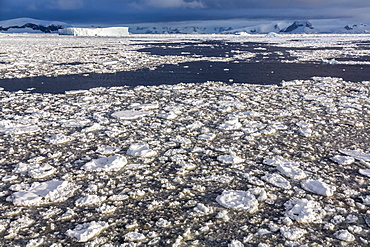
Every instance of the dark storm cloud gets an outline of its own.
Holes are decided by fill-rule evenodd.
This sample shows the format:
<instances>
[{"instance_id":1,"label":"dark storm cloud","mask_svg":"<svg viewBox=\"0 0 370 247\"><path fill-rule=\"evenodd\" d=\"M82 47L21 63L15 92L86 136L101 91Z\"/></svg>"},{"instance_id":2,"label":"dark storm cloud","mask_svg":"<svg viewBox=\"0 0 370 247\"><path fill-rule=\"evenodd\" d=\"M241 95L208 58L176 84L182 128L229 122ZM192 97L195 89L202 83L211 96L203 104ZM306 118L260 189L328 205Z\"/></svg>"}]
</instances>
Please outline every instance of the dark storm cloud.
<instances>
[{"instance_id":1,"label":"dark storm cloud","mask_svg":"<svg viewBox=\"0 0 370 247\"><path fill-rule=\"evenodd\" d=\"M248 19L329 19L336 18L359 19L370 20L370 0L364 0L255 0L138 0L0 0L0 19L7 19L21 17L30 17L42 19L54 19L68 22L91 23L125 23L148 22L184 21L189 20L211 20L241 18Z\"/></svg>"}]
</instances>

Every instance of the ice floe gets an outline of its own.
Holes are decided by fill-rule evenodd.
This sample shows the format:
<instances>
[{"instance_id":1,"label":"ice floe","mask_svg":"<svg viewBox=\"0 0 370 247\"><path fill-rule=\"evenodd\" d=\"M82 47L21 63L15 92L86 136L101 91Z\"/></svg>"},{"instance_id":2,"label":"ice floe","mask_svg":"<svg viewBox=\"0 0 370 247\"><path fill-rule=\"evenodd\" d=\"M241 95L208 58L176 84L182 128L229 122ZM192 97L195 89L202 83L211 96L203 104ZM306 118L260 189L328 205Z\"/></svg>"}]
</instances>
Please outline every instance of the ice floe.
<instances>
[{"instance_id":1,"label":"ice floe","mask_svg":"<svg viewBox=\"0 0 370 247\"><path fill-rule=\"evenodd\" d=\"M134 143L133 145L132 143L127 151L127 155L143 157L152 157L157 155L157 152L149 148L148 144L144 143Z\"/></svg>"},{"instance_id":2,"label":"ice floe","mask_svg":"<svg viewBox=\"0 0 370 247\"><path fill-rule=\"evenodd\" d=\"M216 201L221 205L227 208L228 208L240 211L245 211L249 213L253 213L257 211L259 203L255 196L250 192L246 191L223 191L221 195L217 196Z\"/></svg>"},{"instance_id":3,"label":"ice floe","mask_svg":"<svg viewBox=\"0 0 370 247\"><path fill-rule=\"evenodd\" d=\"M103 172L101 171L110 172L115 172L121 170L127 163L127 159L123 156L118 154L110 157L106 157L98 159L94 159L91 161L83 165L81 168L87 171L98 172Z\"/></svg>"},{"instance_id":4,"label":"ice floe","mask_svg":"<svg viewBox=\"0 0 370 247\"><path fill-rule=\"evenodd\" d=\"M295 220L300 223L320 223L322 222L325 215L326 215L326 211L322 208L319 202L311 200L303 199L292 199L290 200L284 204L287 210L286 215L293 220Z\"/></svg>"},{"instance_id":5,"label":"ice floe","mask_svg":"<svg viewBox=\"0 0 370 247\"><path fill-rule=\"evenodd\" d=\"M104 230L109 227L109 224L105 222L100 221L98 222L94 221L86 223L80 224L79 224L73 229L74 230L70 229L66 231L66 235L74 240L74 241L79 242L86 242L100 234Z\"/></svg>"},{"instance_id":6,"label":"ice floe","mask_svg":"<svg viewBox=\"0 0 370 247\"><path fill-rule=\"evenodd\" d=\"M320 180L314 179L308 179L301 182L301 184L302 188L308 191L319 195L328 196L332 196L337 187L330 185Z\"/></svg>"},{"instance_id":7,"label":"ice floe","mask_svg":"<svg viewBox=\"0 0 370 247\"><path fill-rule=\"evenodd\" d=\"M112 113L112 117L115 118L123 120L133 120L138 119L142 117L144 117L153 113L150 111L145 111L127 110L122 110L124 111L119 111Z\"/></svg>"},{"instance_id":8,"label":"ice floe","mask_svg":"<svg viewBox=\"0 0 370 247\"><path fill-rule=\"evenodd\" d=\"M51 180L52 181L40 182L33 182L29 189L17 191L7 198L7 200L12 202L16 206L37 206L46 204L62 202L73 196L74 192L77 188L73 183L67 181L63 181Z\"/></svg>"},{"instance_id":9,"label":"ice floe","mask_svg":"<svg viewBox=\"0 0 370 247\"><path fill-rule=\"evenodd\" d=\"M370 154L364 152L360 150L349 150L343 149L338 151L341 153L350 156L358 160L362 160L368 162L370 162Z\"/></svg>"}]
</instances>

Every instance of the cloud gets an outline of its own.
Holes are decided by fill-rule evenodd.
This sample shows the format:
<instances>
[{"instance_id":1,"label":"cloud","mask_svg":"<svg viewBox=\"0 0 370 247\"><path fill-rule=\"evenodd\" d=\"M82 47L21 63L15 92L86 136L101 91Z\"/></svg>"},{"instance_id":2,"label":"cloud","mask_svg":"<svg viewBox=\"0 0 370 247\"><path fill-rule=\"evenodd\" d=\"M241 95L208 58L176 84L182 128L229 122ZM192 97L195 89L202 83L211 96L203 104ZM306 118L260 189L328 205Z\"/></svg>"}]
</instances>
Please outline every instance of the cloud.
<instances>
[{"instance_id":1,"label":"cloud","mask_svg":"<svg viewBox=\"0 0 370 247\"><path fill-rule=\"evenodd\" d=\"M240 19L249 20L295 20L328 19L336 18L351 21L353 20L370 21L370 0L257 0L0 0L0 19L8 19L22 17L31 17L41 19L55 19L68 22L89 23L129 23L183 21Z\"/></svg>"},{"instance_id":2,"label":"cloud","mask_svg":"<svg viewBox=\"0 0 370 247\"><path fill-rule=\"evenodd\" d=\"M81 9L85 4L83 0L57 0L55 3L53 8L63 10L70 10Z\"/></svg>"},{"instance_id":3,"label":"cloud","mask_svg":"<svg viewBox=\"0 0 370 247\"><path fill-rule=\"evenodd\" d=\"M201 0L136 0L131 2L130 6L132 6L135 8L140 9L144 9L149 7L153 8L162 9L185 8L193 9L198 8L203 8L205 7Z\"/></svg>"}]
</instances>

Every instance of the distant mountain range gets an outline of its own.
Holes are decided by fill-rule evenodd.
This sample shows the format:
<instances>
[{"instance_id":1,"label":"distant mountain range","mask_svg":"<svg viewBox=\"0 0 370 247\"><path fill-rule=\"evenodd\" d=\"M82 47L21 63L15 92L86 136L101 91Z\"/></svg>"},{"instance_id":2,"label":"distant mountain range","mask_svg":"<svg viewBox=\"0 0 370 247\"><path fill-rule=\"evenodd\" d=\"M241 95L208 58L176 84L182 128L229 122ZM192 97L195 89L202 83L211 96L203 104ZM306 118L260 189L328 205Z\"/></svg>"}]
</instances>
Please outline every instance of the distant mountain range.
<instances>
[{"instance_id":1,"label":"distant mountain range","mask_svg":"<svg viewBox=\"0 0 370 247\"><path fill-rule=\"evenodd\" d=\"M0 21L0 32L19 33L17 32L26 33L47 33L58 32L58 30L67 27L68 27L72 26L64 22L54 21L39 20L30 18L18 18L16 19L7 20L3 21Z\"/></svg>"},{"instance_id":2,"label":"distant mountain range","mask_svg":"<svg viewBox=\"0 0 370 247\"><path fill-rule=\"evenodd\" d=\"M206 25L202 25L202 23L187 25L182 24L177 26L173 23L169 24L164 23L158 24L134 24L128 25L130 33L135 34L217 34L266 34L271 32L278 33L370 33L370 27L365 24L356 24L341 26L330 25L330 28L323 26L315 26L309 21L281 21L277 22L273 22L251 26L247 26L240 28L240 23L238 27L232 26ZM52 33L67 27L71 27L72 26L64 22L40 20L29 18L19 18L4 21L0 21L0 32L27 32Z\"/></svg>"}]
</instances>

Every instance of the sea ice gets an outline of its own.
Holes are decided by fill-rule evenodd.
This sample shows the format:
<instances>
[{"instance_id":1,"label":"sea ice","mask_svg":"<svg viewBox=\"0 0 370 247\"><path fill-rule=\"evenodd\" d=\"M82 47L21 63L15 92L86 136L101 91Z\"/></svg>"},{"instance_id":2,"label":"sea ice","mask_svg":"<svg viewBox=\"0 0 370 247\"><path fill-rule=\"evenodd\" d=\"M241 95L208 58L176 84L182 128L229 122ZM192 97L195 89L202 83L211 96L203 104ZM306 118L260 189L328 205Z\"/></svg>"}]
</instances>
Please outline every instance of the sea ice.
<instances>
[{"instance_id":1,"label":"sea ice","mask_svg":"<svg viewBox=\"0 0 370 247\"><path fill-rule=\"evenodd\" d=\"M244 244L238 240L233 240L229 243L231 244L228 244L228 247L244 247Z\"/></svg>"},{"instance_id":2,"label":"sea ice","mask_svg":"<svg viewBox=\"0 0 370 247\"><path fill-rule=\"evenodd\" d=\"M220 205L225 207L228 208L240 211L245 211L249 213L253 213L257 211L259 203L255 196L251 193L247 191L237 191L232 190L228 191L223 191L221 195L217 196L216 200Z\"/></svg>"},{"instance_id":3,"label":"sea ice","mask_svg":"<svg viewBox=\"0 0 370 247\"><path fill-rule=\"evenodd\" d=\"M150 115L154 112L149 111L145 111L127 110L122 110L124 111L119 111L115 112L111 115L114 119L115 118L123 120L133 120L138 119L145 116Z\"/></svg>"},{"instance_id":4,"label":"sea ice","mask_svg":"<svg viewBox=\"0 0 370 247\"><path fill-rule=\"evenodd\" d=\"M28 190L21 190L12 194L12 195L7 198L7 201L12 201L15 206L37 206L52 203L62 202L66 200L73 195L75 191L78 187L72 183L67 181L63 181L51 180L52 181L40 182L34 182Z\"/></svg>"},{"instance_id":5,"label":"sea ice","mask_svg":"<svg viewBox=\"0 0 370 247\"><path fill-rule=\"evenodd\" d=\"M136 232L129 232L124 235L125 241L131 242L134 241L132 242L137 242L146 240L146 238L144 234Z\"/></svg>"},{"instance_id":6,"label":"sea ice","mask_svg":"<svg viewBox=\"0 0 370 247\"><path fill-rule=\"evenodd\" d=\"M16 173L26 174L27 173L30 177L38 179L39 178L44 178L53 174L58 170L54 167L48 164L43 165L37 164L32 164L18 163L13 171Z\"/></svg>"},{"instance_id":7,"label":"sea ice","mask_svg":"<svg viewBox=\"0 0 370 247\"><path fill-rule=\"evenodd\" d=\"M205 133L200 135L199 134L198 139L200 139L208 141L212 141L216 136L216 134L212 133Z\"/></svg>"},{"instance_id":8,"label":"sea ice","mask_svg":"<svg viewBox=\"0 0 370 247\"><path fill-rule=\"evenodd\" d=\"M370 169L359 169L359 173L365 176L366 176L370 177Z\"/></svg>"},{"instance_id":9,"label":"sea ice","mask_svg":"<svg viewBox=\"0 0 370 247\"><path fill-rule=\"evenodd\" d=\"M101 222L92 221L92 222L80 224L75 227L75 229L71 230L72 229L67 230L66 235L78 242L86 242L93 238L94 237L100 234L101 232L109 227L109 223L99 221Z\"/></svg>"},{"instance_id":10,"label":"sea ice","mask_svg":"<svg viewBox=\"0 0 370 247\"><path fill-rule=\"evenodd\" d=\"M280 232L283 237L289 240L297 240L303 237L307 232L306 230L299 228L292 228L285 226L284 226L280 228Z\"/></svg>"},{"instance_id":11,"label":"sea ice","mask_svg":"<svg viewBox=\"0 0 370 247\"><path fill-rule=\"evenodd\" d=\"M346 150L342 149L344 150L339 150L340 153L350 156L358 160L362 160L368 162L370 162L370 154L364 153L363 151L359 150Z\"/></svg>"},{"instance_id":12,"label":"sea ice","mask_svg":"<svg viewBox=\"0 0 370 247\"><path fill-rule=\"evenodd\" d=\"M98 159L94 159L82 166L81 169L83 169L87 171L96 172L103 172L101 171L110 172L115 172L120 170L127 164L127 160L124 156L117 154L116 155L109 157L105 157Z\"/></svg>"},{"instance_id":13,"label":"sea ice","mask_svg":"<svg viewBox=\"0 0 370 247\"><path fill-rule=\"evenodd\" d=\"M242 126L242 125L237 118L236 119L230 120L225 122L218 126L219 129L226 130L236 130L241 128Z\"/></svg>"},{"instance_id":14,"label":"sea ice","mask_svg":"<svg viewBox=\"0 0 370 247\"><path fill-rule=\"evenodd\" d=\"M44 139L46 140L46 141L52 144L61 144L65 143L70 142L73 138L70 137L60 133Z\"/></svg>"},{"instance_id":15,"label":"sea ice","mask_svg":"<svg viewBox=\"0 0 370 247\"><path fill-rule=\"evenodd\" d=\"M78 198L75 202L75 205L78 207L87 207L98 206L102 204L107 198L106 196L90 195L89 195L82 197Z\"/></svg>"},{"instance_id":16,"label":"sea ice","mask_svg":"<svg viewBox=\"0 0 370 247\"><path fill-rule=\"evenodd\" d=\"M304 129L299 129L298 132L299 135L305 137L311 137L313 133L312 129L308 128L302 128Z\"/></svg>"},{"instance_id":17,"label":"sea ice","mask_svg":"<svg viewBox=\"0 0 370 247\"><path fill-rule=\"evenodd\" d=\"M307 176L305 172L299 168L297 163L292 162L288 162L288 163L277 164L277 170L281 172L284 175L290 178L294 179L298 179L298 180L306 178Z\"/></svg>"},{"instance_id":18,"label":"sea ice","mask_svg":"<svg viewBox=\"0 0 370 247\"><path fill-rule=\"evenodd\" d=\"M244 159L243 159L235 155L222 155L217 157L218 161L219 161L226 164L239 164L244 162L246 160Z\"/></svg>"},{"instance_id":19,"label":"sea ice","mask_svg":"<svg viewBox=\"0 0 370 247\"><path fill-rule=\"evenodd\" d=\"M308 200L304 198L305 199L292 199L285 203L284 205L286 208L286 216L287 216L293 220L295 220L300 223L322 223L323 217L325 216L326 212L322 208L318 202L312 200Z\"/></svg>"},{"instance_id":20,"label":"sea ice","mask_svg":"<svg viewBox=\"0 0 370 247\"><path fill-rule=\"evenodd\" d=\"M104 155L113 154L119 152L121 149L115 146L99 146L96 151L96 152L101 154Z\"/></svg>"},{"instance_id":21,"label":"sea ice","mask_svg":"<svg viewBox=\"0 0 370 247\"><path fill-rule=\"evenodd\" d=\"M2 123L0 123L0 133L15 135L18 135L32 133L38 132L42 129L36 125L30 125L12 124L2 125Z\"/></svg>"},{"instance_id":22,"label":"sea ice","mask_svg":"<svg viewBox=\"0 0 370 247\"><path fill-rule=\"evenodd\" d=\"M355 162L355 159L352 157L336 155L337 156L332 157L331 160L340 165L349 165Z\"/></svg>"},{"instance_id":23,"label":"sea ice","mask_svg":"<svg viewBox=\"0 0 370 247\"><path fill-rule=\"evenodd\" d=\"M149 148L148 144L144 143L132 143L127 151L127 155L142 157L152 157L157 155L157 152Z\"/></svg>"},{"instance_id":24,"label":"sea ice","mask_svg":"<svg viewBox=\"0 0 370 247\"><path fill-rule=\"evenodd\" d=\"M325 183L323 181L311 179L308 179L301 182L301 187L307 191L320 195L327 196L332 196L337 187L333 186L332 186Z\"/></svg>"},{"instance_id":25,"label":"sea ice","mask_svg":"<svg viewBox=\"0 0 370 247\"><path fill-rule=\"evenodd\" d=\"M278 173L274 173L272 174L268 174L260 178L263 180L269 183L270 183L275 186L284 189L291 189L291 185L290 185L289 181L279 174Z\"/></svg>"},{"instance_id":26,"label":"sea ice","mask_svg":"<svg viewBox=\"0 0 370 247\"><path fill-rule=\"evenodd\" d=\"M340 230L336 232L335 231L334 236L338 239L344 241L351 242L355 240L355 236L351 234L348 230Z\"/></svg>"}]
</instances>

